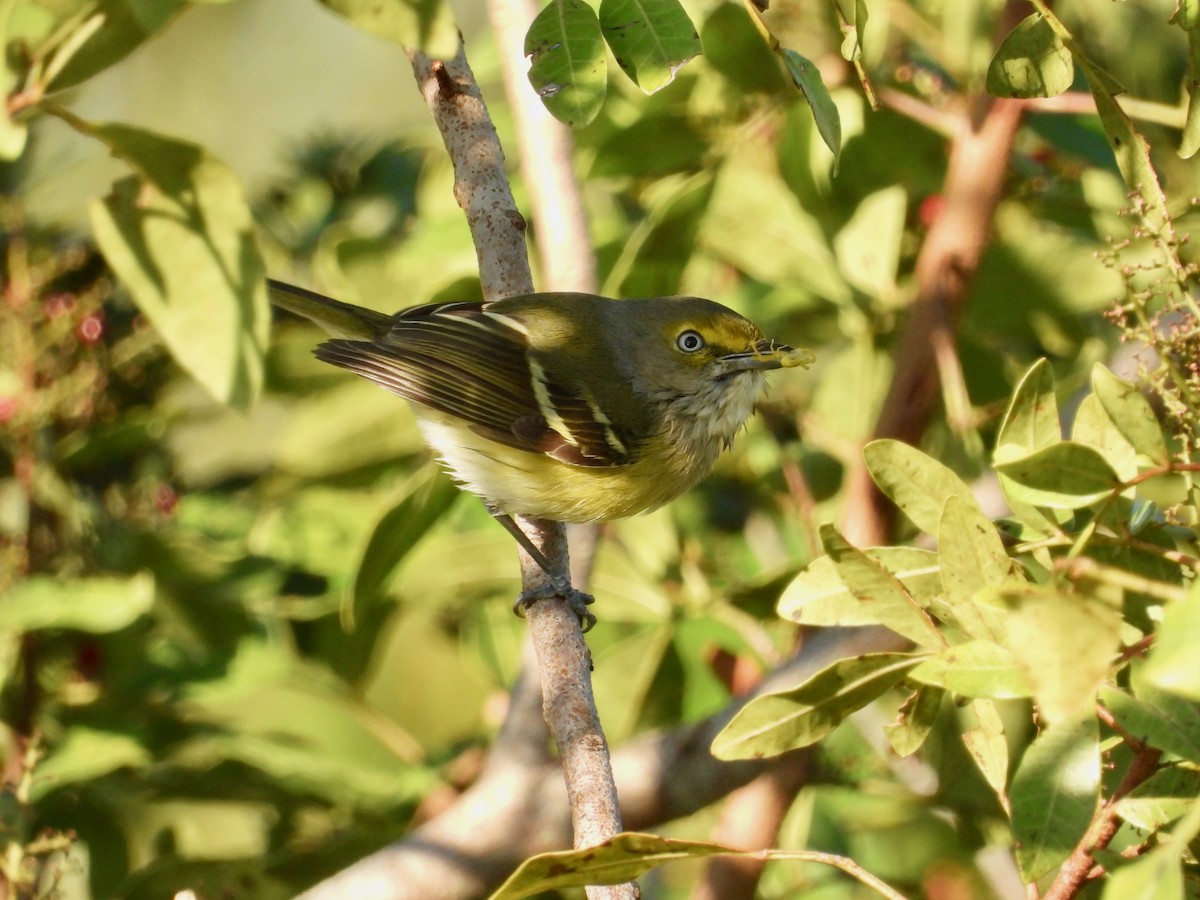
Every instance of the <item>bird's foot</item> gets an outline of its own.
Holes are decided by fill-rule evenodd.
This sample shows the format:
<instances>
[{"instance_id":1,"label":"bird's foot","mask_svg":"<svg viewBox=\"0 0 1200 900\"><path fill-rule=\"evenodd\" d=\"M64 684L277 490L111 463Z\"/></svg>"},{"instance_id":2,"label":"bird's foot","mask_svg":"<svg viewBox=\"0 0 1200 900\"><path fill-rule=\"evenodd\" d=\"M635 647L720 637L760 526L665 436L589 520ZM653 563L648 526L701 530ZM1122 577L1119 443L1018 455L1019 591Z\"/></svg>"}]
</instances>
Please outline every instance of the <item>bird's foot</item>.
<instances>
[{"instance_id":1,"label":"bird's foot","mask_svg":"<svg viewBox=\"0 0 1200 900\"><path fill-rule=\"evenodd\" d=\"M512 611L524 619L527 610L531 605L539 601L560 598L564 600L569 608L579 619L581 631L586 634L597 622L597 617L586 608L595 602L594 597L567 584L556 584L548 582L540 586L523 591L514 603Z\"/></svg>"}]
</instances>

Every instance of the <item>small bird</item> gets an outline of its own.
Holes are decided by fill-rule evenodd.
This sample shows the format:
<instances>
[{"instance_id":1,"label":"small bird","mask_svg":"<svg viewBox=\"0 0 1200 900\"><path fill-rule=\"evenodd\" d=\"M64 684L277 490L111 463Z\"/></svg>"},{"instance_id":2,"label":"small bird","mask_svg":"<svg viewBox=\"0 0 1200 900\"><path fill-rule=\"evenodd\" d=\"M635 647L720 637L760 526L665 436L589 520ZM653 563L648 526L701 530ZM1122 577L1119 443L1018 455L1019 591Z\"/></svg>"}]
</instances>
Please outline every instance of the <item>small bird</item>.
<instances>
[{"instance_id":1,"label":"small bird","mask_svg":"<svg viewBox=\"0 0 1200 900\"><path fill-rule=\"evenodd\" d=\"M547 592L522 594L513 607L520 613L536 600L563 595L587 631L596 621L586 607L593 598L557 580L547 560L513 521L513 514L577 524L604 521L653 510L692 488L707 472L751 414L764 386L764 370L811 365L812 353L768 340L753 322L713 301L692 296L618 300L582 293L536 293L489 302L465 301L416 306L389 316L276 281L269 282L273 304L314 321L333 337L315 348L317 358L356 373L413 402L423 436L461 487L477 495L552 580Z\"/></svg>"}]
</instances>

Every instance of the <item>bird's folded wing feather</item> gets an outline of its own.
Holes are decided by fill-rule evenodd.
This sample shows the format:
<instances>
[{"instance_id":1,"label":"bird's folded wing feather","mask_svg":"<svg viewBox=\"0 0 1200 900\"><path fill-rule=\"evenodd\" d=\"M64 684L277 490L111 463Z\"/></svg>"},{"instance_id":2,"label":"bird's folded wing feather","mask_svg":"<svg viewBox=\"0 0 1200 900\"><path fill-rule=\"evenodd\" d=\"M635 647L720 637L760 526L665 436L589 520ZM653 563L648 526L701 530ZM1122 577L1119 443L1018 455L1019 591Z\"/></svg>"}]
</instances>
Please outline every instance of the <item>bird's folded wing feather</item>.
<instances>
[{"instance_id":1,"label":"bird's folded wing feather","mask_svg":"<svg viewBox=\"0 0 1200 900\"><path fill-rule=\"evenodd\" d=\"M545 454L573 465L597 467L618 466L630 462L635 439L618 428L580 386L566 384L543 366L536 353L530 353L520 324L507 316L491 314L479 303L453 303L418 307L396 314L387 333L373 341L331 340L319 346L316 353L321 360L348 369L416 403L463 420L474 432L512 448Z\"/></svg>"}]
</instances>

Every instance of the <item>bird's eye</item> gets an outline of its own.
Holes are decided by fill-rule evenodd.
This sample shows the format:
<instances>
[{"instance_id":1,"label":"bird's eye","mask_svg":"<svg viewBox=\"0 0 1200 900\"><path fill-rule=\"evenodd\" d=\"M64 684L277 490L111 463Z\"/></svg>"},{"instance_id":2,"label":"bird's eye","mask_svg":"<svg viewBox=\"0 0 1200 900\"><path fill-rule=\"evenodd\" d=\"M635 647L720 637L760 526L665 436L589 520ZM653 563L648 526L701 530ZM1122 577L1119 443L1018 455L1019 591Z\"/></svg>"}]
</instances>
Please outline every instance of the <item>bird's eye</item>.
<instances>
[{"instance_id":1,"label":"bird's eye","mask_svg":"<svg viewBox=\"0 0 1200 900\"><path fill-rule=\"evenodd\" d=\"M697 332L693 330L686 330L679 334L676 340L676 344L679 349L686 353L693 353L698 351L704 347L706 342L702 336Z\"/></svg>"}]
</instances>

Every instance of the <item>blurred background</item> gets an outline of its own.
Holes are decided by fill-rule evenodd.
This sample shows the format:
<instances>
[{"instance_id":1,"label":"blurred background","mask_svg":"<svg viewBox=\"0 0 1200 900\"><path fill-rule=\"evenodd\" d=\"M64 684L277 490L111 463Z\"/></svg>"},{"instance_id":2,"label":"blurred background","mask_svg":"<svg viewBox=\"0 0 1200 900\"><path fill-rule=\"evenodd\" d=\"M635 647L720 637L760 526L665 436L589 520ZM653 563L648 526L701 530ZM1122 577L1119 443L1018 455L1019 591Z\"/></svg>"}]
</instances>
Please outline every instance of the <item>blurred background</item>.
<instances>
[{"instance_id":1,"label":"blurred background","mask_svg":"<svg viewBox=\"0 0 1200 900\"><path fill-rule=\"evenodd\" d=\"M404 402L311 358L320 333L293 318L273 323L261 397L245 410L223 405L178 366L95 247L95 206L129 165L64 117L34 117L25 151L1 168L5 301L0 317L0 561L0 649L7 788L0 802L5 826L24 849L5 872L11 896L157 898L188 889L203 897L286 897L429 818L473 778L502 718L525 630L509 609L520 584L512 540L435 469ZM986 68L1015 6L998 0L870 0L861 59L883 106L874 112L841 49L845 35L829 0L786 0L766 14L779 40L815 61L840 116L843 148L836 166L802 98L739 4L688 0L705 52L651 97L612 71L602 113L572 135L603 292L617 296L694 293L737 307L771 335L817 352L814 370L774 373L762 411L703 486L663 511L605 527L591 582L601 623L590 635L598 701L610 742L706 717L790 653L795 628L773 614L780 591L817 552L815 524L844 517L848 480L885 404L926 238L943 214L951 141L983 104ZM85 123L122 122L200 145L237 177L253 215L253 236L269 275L381 310L480 294L474 249L452 191L452 172L402 50L310 2L186 3L127 57L51 98ZM1059 106L1029 109L1003 165L988 243L970 283L920 445L971 481L981 474L1014 381L1037 357L1049 357L1065 394L1082 389L1093 362L1117 359L1123 333L1105 315L1130 289L1129 198L1081 79ZM1012 879L988 871L988 856L1005 852L1004 814L950 727L931 738L915 776L857 728L840 728L821 748L821 777L802 791L781 832L786 843L851 854L874 873L928 896L1003 896ZM1135 100L1181 236L1192 223L1197 165L1178 156L1189 43L1164 1L1065 0L1055 8ZM510 162L519 207L530 195L515 167L521 153L501 81L502 58L481 6L453 9ZM818 866L770 868L760 897L851 897L862 891ZM697 869L680 865L649 878L646 896L684 898ZM714 807L667 828L673 835L705 837L718 816ZM82 8L65 2L42 9L59 25ZM9 31L10 74L24 45Z\"/></svg>"}]
</instances>

